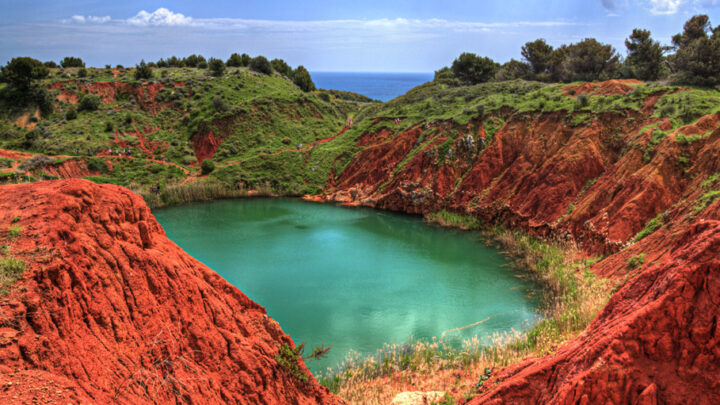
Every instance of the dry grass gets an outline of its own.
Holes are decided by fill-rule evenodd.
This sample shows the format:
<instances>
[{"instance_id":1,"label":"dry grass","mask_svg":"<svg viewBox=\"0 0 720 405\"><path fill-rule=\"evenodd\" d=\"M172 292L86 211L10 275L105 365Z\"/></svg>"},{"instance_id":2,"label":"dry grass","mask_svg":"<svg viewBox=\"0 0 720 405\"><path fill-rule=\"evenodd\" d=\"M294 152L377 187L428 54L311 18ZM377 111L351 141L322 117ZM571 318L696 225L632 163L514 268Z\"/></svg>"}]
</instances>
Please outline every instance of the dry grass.
<instances>
[{"instance_id":1,"label":"dry grass","mask_svg":"<svg viewBox=\"0 0 720 405\"><path fill-rule=\"evenodd\" d=\"M551 353L562 343L576 336L582 331L607 301L611 286L606 280L599 280L587 269L596 260L584 258L580 251L572 245L550 244L524 234L497 228L487 233L510 256L518 267L524 269L546 286L546 300L541 310L545 318L527 332L512 332L492 337L492 344L481 344L477 338L464 343L460 349L438 339L410 342L403 345L386 345L373 356L364 358L358 355L350 355L341 365L318 378L320 382L353 404L387 404L399 393L407 391L445 391L456 400L473 397L481 383L495 370L530 356L543 356Z\"/></svg>"},{"instance_id":2,"label":"dry grass","mask_svg":"<svg viewBox=\"0 0 720 405\"><path fill-rule=\"evenodd\" d=\"M150 208L156 208L200 201L209 201L230 198L237 198L251 196L272 196L269 183L264 185L255 190L247 190L241 187L232 187L218 181L198 181L186 184L171 184L164 188L158 193L148 192L143 190L139 192L143 197Z\"/></svg>"}]
</instances>

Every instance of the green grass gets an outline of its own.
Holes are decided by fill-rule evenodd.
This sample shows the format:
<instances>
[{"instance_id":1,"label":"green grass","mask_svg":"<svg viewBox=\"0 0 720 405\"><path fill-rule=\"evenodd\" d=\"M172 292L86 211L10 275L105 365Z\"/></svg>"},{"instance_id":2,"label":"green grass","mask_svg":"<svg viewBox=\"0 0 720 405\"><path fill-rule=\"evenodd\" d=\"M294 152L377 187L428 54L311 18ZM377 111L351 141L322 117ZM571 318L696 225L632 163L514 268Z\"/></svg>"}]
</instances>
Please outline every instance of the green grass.
<instances>
[{"instance_id":1,"label":"green grass","mask_svg":"<svg viewBox=\"0 0 720 405\"><path fill-rule=\"evenodd\" d=\"M426 221L439 224L443 226L447 226L454 227L466 230L472 230L481 229L482 223L478 219L469 215L459 214L443 210L438 212L427 214L425 217Z\"/></svg>"},{"instance_id":2,"label":"green grass","mask_svg":"<svg viewBox=\"0 0 720 405\"><path fill-rule=\"evenodd\" d=\"M353 393L361 390L365 382L404 371L422 374L431 374L439 370L456 369L468 370L478 364L485 364L489 367L503 366L520 360L529 355L544 355L552 352L557 345L583 330L609 298L610 285L604 280L598 279L586 269L595 262L597 258L577 259L576 253L560 245L551 244L519 232L511 232L501 228L485 230L487 236L497 241L514 260L517 266L544 283L550 293L546 299L543 311L547 316L527 332L496 335L491 344L481 344L477 338L463 342L460 348L441 339L413 340L400 344L386 344L372 356L364 357L351 352L342 364L324 374L319 374L319 382L334 392ZM463 226L472 221L466 217L446 212L433 213L429 219L447 221L448 225Z\"/></svg>"},{"instance_id":3,"label":"green grass","mask_svg":"<svg viewBox=\"0 0 720 405\"><path fill-rule=\"evenodd\" d=\"M698 213L702 211L720 198L720 190L712 190L705 193L699 197L697 203L694 208L694 212Z\"/></svg>"},{"instance_id":4,"label":"green grass","mask_svg":"<svg viewBox=\"0 0 720 405\"><path fill-rule=\"evenodd\" d=\"M661 213L649 221L646 225L633 239L636 242L638 242L654 232L658 229L663 226L664 221L665 213Z\"/></svg>"},{"instance_id":5,"label":"green grass","mask_svg":"<svg viewBox=\"0 0 720 405\"><path fill-rule=\"evenodd\" d=\"M638 268L644 264L646 254L642 253L637 255L636 255L629 258L627 262L628 267L632 269Z\"/></svg>"},{"instance_id":6,"label":"green grass","mask_svg":"<svg viewBox=\"0 0 720 405\"><path fill-rule=\"evenodd\" d=\"M309 377L301 371L299 364L300 356L299 351L301 350L301 346L292 349L288 343L284 343L279 347L279 352L275 357L275 359L280 366L292 376L298 380L305 383L309 382Z\"/></svg>"},{"instance_id":7,"label":"green grass","mask_svg":"<svg viewBox=\"0 0 720 405\"><path fill-rule=\"evenodd\" d=\"M9 226L7 229L7 237L12 241L13 241L21 236L23 232L23 228L20 226Z\"/></svg>"}]
</instances>

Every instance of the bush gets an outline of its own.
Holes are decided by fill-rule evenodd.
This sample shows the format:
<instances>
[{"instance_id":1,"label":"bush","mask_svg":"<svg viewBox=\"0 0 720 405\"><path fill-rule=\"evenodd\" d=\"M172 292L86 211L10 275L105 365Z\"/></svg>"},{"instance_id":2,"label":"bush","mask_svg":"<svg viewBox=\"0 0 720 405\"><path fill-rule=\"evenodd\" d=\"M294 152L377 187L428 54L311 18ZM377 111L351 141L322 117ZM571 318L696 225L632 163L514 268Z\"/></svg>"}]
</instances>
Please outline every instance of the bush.
<instances>
[{"instance_id":1,"label":"bush","mask_svg":"<svg viewBox=\"0 0 720 405\"><path fill-rule=\"evenodd\" d=\"M646 255L643 253L636 255L629 258L627 264L631 269L634 269L639 267L643 265L645 257L645 256Z\"/></svg>"},{"instance_id":2,"label":"bush","mask_svg":"<svg viewBox=\"0 0 720 405\"><path fill-rule=\"evenodd\" d=\"M256 72L268 75L272 73L272 68L269 61L263 56L258 56L251 60L249 65L250 69Z\"/></svg>"},{"instance_id":3,"label":"bush","mask_svg":"<svg viewBox=\"0 0 720 405\"><path fill-rule=\"evenodd\" d=\"M588 106L589 104L589 98L587 94L582 94L577 97L576 104L577 108L583 108Z\"/></svg>"},{"instance_id":4,"label":"bush","mask_svg":"<svg viewBox=\"0 0 720 405\"><path fill-rule=\"evenodd\" d=\"M197 64L197 67L201 69L206 69L208 68L208 64L207 62L203 60Z\"/></svg>"},{"instance_id":5,"label":"bush","mask_svg":"<svg viewBox=\"0 0 720 405\"><path fill-rule=\"evenodd\" d=\"M134 74L135 80L148 80L153 78L152 68L146 64L144 60L141 60L140 64L136 65L136 69Z\"/></svg>"},{"instance_id":6,"label":"bush","mask_svg":"<svg viewBox=\"0 0 720 405\"><path fill-rule=\"evenodd\" d=\"M0 69L0 82L5 82L12 87L21 91L26 91L31 88L35 81L40 80L48 76L49 70L38 60L27 57L18 57L13 59Z\"/></svg>"},{"instance_id":7,"label":"bush","mask_svg":"<svg viewBox=\"0 0 720 405\"><path fill-rule=\"evenodd\" d=\"M87 77L88 73L86 69L83 67L78 70L77 75L79 78L83 78Z\"/></svg>"},{"instance_id":8,"label":"bush","mask_svg":"<svg viewBox=\"0 0 720 405\"><path fill-rule=\"evenodd\" d=\"M201 166L202 174L205 175L210 173L215 170L215 163L210 159L205 159L204 161L203 159Z\"/></svg>"},{"instance_id":9,"label":"bush","mask_svg":"<svg viewBox=\"0 0 720 405\"><path fill-rule=\"evenodd\" d=\"M293 72L292 69L284 60L275 58L270 63L270 64L273 70L287 77L291 77Z\"/></svg>"},{"instance_id":10,"label":"bush","mask_svg":"<svg viewBox=\"0 0 720 405\"><path fill-rule=\"evenodd\" d=\"M89 94L85 94L82 98L78 104L78 109L81 111L94 111L98 109L101 103L101 101L99 97L95 95Z\"/></svg>"},{"instance_id":11,"label":"bush","mask_svg":"<svg viewBox=\"0 0 720 405\"><path fill-rule=\"evenodd\" d=\"M226 64L229 67L240 67L244 66L243 63L242 56L237 53L233 53L227 61Z\"/></svg>"},{"instance_id":12,"label":"bush","mask_svg":"<svg viewBox=\"0 0 720 405\"><path fill-rule=\"evenodd\" d=\"M226 102L223 98L216 96L212 98L212 104L214 109L218 112L224 112L228 110L228 106Z\"/></svg>"},{"instance_id":13,"label":"bush","mask_svg":"<svg viewBox=\"0 0 720 405\"><path fill-rule=\"evenodd\" d=\"M77 112L75 108L71 106L66 112L65 115L66 120L70 121L76 119L77 117Z\"/></svg>"},{"instance_id":14,"label":"bush","mask_svg":"<svg viewBox=\"0 0 720 405\"><path fill-rule=\"evenodd\" d=\"M490 58L484 57L480 57L472 53L464 53L454 60L451 69L455 77L459 79L466 84L475 84L487 82L495 76L500 66Z\"/></svg>"},{"instance_id":15,"label":"bush","mask_svg":"<svg viewBox=\"0 0 720 405\"><path fill-rule=\"evenodd\" d=\"M77 57L72 57L68 56L63 59L60 64L63 68L80 67L80 68L85 67L85 64L81 58Z\"/></svg>"},{"instance_id":16,"label":"bush","mask_svg":"<svg viewBox=\"0 0 720 405\"><path fill-rule=\"evenodd\" d=\"M209 63L209 68L211 72L212 75L218 77L222 76L225 70L225 65L223 61L219 59L215 58L210 58Z\"/></svg>"},{"instance_id":17,"label":"bush","mask_svg":"<svg viewBox=\"0 0 720 405\"><path fill-rule=\"evenodd\" d=\"M293 81L299 88L305 92L314 91L316 88L308 71L301 65L292 73L292 77Z\"/></svg>"},{"instance_id":18,"label":"bush","mask_svg":"<svg viewBox=\"0 0 720 405\"><path fill-rule=\"evenodd\" d=\"M108 121L105 126L105 132L113 132L114 128L114 124L112 122Z\"/></svg>"}]
</instances>

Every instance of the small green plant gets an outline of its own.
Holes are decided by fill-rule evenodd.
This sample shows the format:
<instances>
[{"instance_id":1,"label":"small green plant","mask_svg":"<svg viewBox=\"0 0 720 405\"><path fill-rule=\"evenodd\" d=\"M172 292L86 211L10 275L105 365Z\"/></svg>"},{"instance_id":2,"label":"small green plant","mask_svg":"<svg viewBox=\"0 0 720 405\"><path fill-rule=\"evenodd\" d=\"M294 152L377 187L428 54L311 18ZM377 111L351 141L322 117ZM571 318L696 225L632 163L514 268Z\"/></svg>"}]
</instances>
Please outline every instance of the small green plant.
<instances>
[{"instance_id":1,"label":"small green plant","mask_svg":"<svg viewBox=\"0 0 720 405\"><path fill-rule=\"evenodd\" d=\"M13 217L11 221L12 223L16 223L20 221L21 219L21 217L20 216L16 216L14 217Z\"/></svg>"},{"instance_id":2,"label":"small green plant","mask_svg":"<svg viewBox=\"0 0 720 405\"><path fill-rule=\"evenodd\" d=\"M82 98L78 104L79 110L84 111L94 111L98 109L101 103L101 101L99 97L95 95L89 94L85 94Z\"/></svg>"},{"instance_id":3,"label":"small green plant","mask_svg":"<svg viewBox=\"0 0 720 405\"><path fill-rule=\"evenodd\" d=\"M697 205L694 207L694 211L697 213L702 211L710 205L712 204L720 198L720 190L712 190L705 193L700 197L699 197Z\"/></svg>"},{"instance_id":4,"label":"small green plant","mask_svg":"<svg viewBox=\"0 0 720 405\"><path fill-rule=\"evenodd\" d=\"M23 228L20 226L10 226L12 227L8 227L7 232L8 237L10 240L14 240L21 236L23 232Z\"/></svg>"},{"instance_id":5,"label":"small green plant","mask_svg":"<svg viewBox=\"0 0 720 405\"><path fill-rule=\"evenodd\" d=\"M278 354L274 358L280 366L298 380L304 382L308 382L309 378L302 372L298 363L300 355L304 347L304 343L294 349L292 349L288 343L283 343L280 347Z\"/></svg>"},{"instance_id":6,"label":"small green plant","mask_svg":"<svg viewBox=\"0 0 720 405\"><path fill-rule=\"evenodd\" d=\"M113 132L114 130L114 124L112 122L108 121L105 125L105 132Z\"/></svg>"},{"instance_id":7,"label":"small green plant","mask_svg":"<svg viewBox=\"0 0 720 405\"><path fill-rule=\"evenodd\" d=\"M589 106L590 101L588 96L586 95L588 94L582 94L577 97L576 104L576 108L583 108Z\"/></svg>"},{"instance_id":8,"label":"small green plant","mask_svg":"<svg viewBox=\"0 0 720 405\"><path fill-rule=\"evenodd\" d=\"M205 159L204 161L203 159L201 166L202 174L205 175L210 173L215 170L215 163L210 159Z\"/></svg>"},{"instance_id":9,"label":"small green plant","mask_svg":"<svg viewBox=\"0 0 720 405\"><path fill-rule=\"evenodd\" d=\"M26 266L25 262L21 259L10 256L11 257L0 257L0 296L4 295L8 292L7 287L19 279L25 270Z\"/></svg>"},{"instance_id":10,"label":"small green plant","mask_svg":"<svg viewBox=\"0 0 720 405\"><path fill-rule=\"evenodd\" d=\"M637 242L656 231L658 229L663 225L665 213L660 213L654 218L649 221L644 228L635 236L634 240Z\"/></svg>"},{"instance_id":11,"label":"small green plant","mask_svg":"<svg viewBox=\"0 0 720 405\"><path fill-rule=\"evenodd\" d=\"M77 117L77 112L75 108L71 106L66 112L65 115L66 120L71 121L71 120L75 120Z\"/></svg>"},{"instance_id":12,"label":"small green plant","mask_svg":"<svg viewBox=\"0 0 720 405\"><path fill-rule=\"evenodd\" d=\"M644 264L645 256L644 252L640 254L636 255L629 258L627 262L628 267L632 269L638 268Z\"/></svg>"}]
</instances>

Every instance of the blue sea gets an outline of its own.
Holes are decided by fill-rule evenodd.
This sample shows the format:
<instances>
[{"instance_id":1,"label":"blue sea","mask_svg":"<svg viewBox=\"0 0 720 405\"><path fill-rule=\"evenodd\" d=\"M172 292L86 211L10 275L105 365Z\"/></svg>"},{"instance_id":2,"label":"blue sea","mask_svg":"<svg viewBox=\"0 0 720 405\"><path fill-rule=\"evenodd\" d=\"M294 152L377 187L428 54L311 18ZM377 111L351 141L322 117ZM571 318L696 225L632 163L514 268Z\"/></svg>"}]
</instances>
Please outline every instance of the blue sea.
<instances>
[{"instance_id":1,"label":"blue sea","mask_svg":"<svg viewBox=\"0 0 720 405\"><path fill-rule=\"evenodd\" d=\"M404 94L409 90L419 85L432 80L434 75L433 73L369 73L359 72L355 73L351 72L311 72L311 76L317 88L349 91L361 94L376 100L387 101Z\"/></svg>"}]
</instances>

